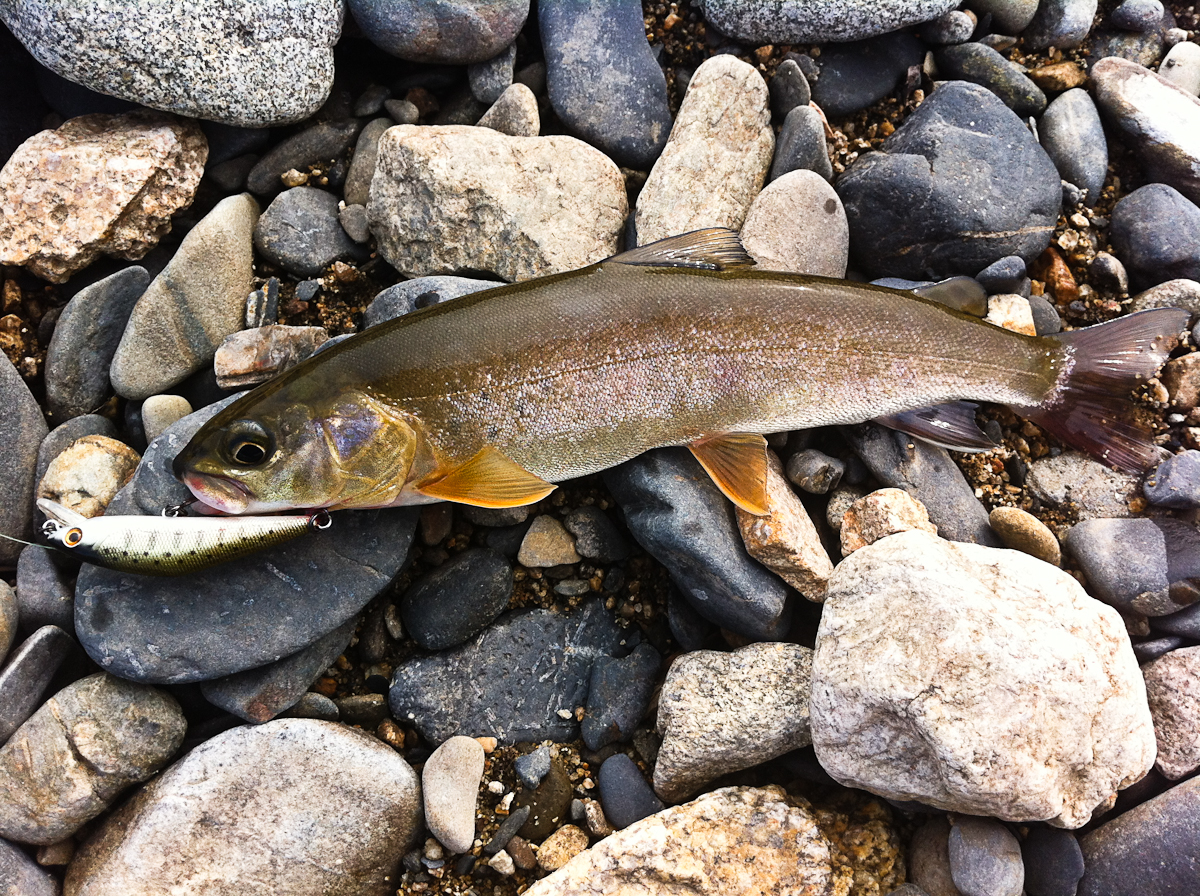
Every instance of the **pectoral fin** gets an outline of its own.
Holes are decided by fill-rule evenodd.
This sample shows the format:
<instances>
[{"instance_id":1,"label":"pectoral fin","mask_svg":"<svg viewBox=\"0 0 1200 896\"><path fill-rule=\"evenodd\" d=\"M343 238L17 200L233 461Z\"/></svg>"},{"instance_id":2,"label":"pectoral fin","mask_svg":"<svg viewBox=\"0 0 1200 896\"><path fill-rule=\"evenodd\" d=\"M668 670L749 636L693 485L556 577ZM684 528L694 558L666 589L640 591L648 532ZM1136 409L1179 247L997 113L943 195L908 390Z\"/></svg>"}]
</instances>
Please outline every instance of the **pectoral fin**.
<instances>
[{"instance_id":1,"label":"pectoral fin","mask_svg":"<svg viewBox=\"0 0 1200 896\"><path fill-rule=\"evenodd\" d=\"M531 473L491 446L484 448L462 465L446 471L440 470L415 485L418 492L429 497L470 505L493 508L520 506L536 502L554 490L556 486Z\"/></svg>"},{"instance_id":2,"label":"pectoral fin","mask_svg":"<svg viewBox=\"0 0 1200 896\"><path fill-rule=\"evenodd\" d=\"M760 516L768 512L766 485L768 468L766 439L761 435L753 433L727 433L701 438L689 444L689 449L722 492L739 507L752 514Z\"/></svg>"}]
</instances>

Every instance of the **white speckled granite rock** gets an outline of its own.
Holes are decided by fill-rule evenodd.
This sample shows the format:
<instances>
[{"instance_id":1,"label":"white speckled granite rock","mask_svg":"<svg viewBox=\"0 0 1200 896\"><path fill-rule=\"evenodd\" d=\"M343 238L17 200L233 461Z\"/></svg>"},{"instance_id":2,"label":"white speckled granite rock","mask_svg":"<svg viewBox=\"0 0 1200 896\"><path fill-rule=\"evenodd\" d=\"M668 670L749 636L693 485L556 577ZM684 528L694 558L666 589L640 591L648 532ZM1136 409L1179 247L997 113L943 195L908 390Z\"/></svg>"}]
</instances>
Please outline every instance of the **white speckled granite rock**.
<instances>
[{"instance_id":1,"label":"white speckled granite rock","mask_svg":"<svg viewBox=\"0 0 1200 896\"><path fill-rule=\"evenodd\" d=\"M1200 766L1200 647L1187 647L1170 651L1142 668L1149 704L1154 723L1158 746L1156 767L1167 778L1177 781Z\"/></svg>"},{"instance_id":2,"label":"white speckled granite rock","mask_svg":"<svg viewBox=\"0 0 1200 896\"><path fill-rule=\"evenodd\" d=\"M705 19L723 33L753 44L848 41L885 33L910 25L933 20L957 6L956 0L807 0L702 0Z\"/></svg>"},{"instance_id":3,"label":"white speckled granite rock","mask_svg":"<svg viewBox=\"0 0 1200 896\"><path fill-rule=\"evenodd\" d=\"M834 189L821 175L809 170L795 170L775 179L755 198L748 211L741 233L743 245L758 264L765 269L838 278L845 277L849 250L849 227L844 208Z\"/></svg>"}]
</instances>

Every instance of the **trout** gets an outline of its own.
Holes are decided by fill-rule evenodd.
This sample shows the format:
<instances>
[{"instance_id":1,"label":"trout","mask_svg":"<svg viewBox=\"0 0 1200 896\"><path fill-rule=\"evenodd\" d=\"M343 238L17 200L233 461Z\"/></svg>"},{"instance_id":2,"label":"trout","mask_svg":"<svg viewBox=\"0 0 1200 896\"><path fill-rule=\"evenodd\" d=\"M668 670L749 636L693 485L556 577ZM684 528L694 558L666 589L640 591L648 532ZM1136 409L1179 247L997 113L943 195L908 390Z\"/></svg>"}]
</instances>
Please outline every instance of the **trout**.
<instances>
[{"instance_id":1,"label":"trout","mask_svg":"<svg viewBox=\"0 0 1200 896\"><path fill-rule=\"evenodd\" d=\"M1157 450L1132 420L1131 390L1160 367L1189 318L1181 309L1155 309L1089 328L1041 338L1014 333L909 293L847 281L757 270L732 231L716 228L651 243L582 269L483 291L391 320L321 352L231 404L206 423L174 461L174 472L200 501L227 514L262 513L294 508L372 508L445 500L486 507L518 506L542 499L559 481L603 470L655 447L687 445L726 496L753 514L766 512L766 434L876 419L955 448L991 447L956 401L1005 403L1065 441L1122 470L1142 470L1157 460Z\"/></svg>"}]
</instances>

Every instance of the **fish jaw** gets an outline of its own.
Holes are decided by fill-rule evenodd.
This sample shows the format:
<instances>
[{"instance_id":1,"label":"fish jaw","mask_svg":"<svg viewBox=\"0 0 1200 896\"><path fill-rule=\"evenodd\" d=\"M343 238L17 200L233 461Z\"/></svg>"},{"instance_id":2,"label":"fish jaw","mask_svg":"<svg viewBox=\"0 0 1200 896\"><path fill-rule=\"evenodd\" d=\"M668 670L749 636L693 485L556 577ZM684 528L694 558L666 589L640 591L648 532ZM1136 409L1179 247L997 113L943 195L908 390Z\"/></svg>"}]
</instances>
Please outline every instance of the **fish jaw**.
<instances>
[{"instance_id":1,"label":"fish jaw","mask_svg":"<svg viewBox=\"0 0 1200 896\"><path fill-rule=\"evenodd\" d=\"M254 502L252 497L244 486L234 480L222 476L200 473L193 470L184 470L179 473L179 478L199 502L224 514L236 515L245 513L252 509Z\"/></svg>"}]
</instances>

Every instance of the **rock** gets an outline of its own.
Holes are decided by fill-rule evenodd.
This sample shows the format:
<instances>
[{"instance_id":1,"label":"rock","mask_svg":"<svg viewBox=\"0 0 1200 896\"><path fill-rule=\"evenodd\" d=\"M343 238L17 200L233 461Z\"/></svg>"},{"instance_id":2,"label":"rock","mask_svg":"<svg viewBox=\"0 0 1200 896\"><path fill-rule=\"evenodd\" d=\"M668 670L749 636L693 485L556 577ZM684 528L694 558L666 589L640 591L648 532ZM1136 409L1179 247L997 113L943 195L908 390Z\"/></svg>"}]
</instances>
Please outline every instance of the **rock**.
<instances>
[{"instance_id":1,"label":"rock","mask_svg":"<svg viewBox=\"0 0 1200 896\"><path fill-rule=\"evenodd\" d=\"M662 151L672 127L666 79L647 41L641 3L631 0L580 0L564 4L544 4L538 7L539 29L545 54L548 95L555 112L569 131L601 150L621 165L641 170L649 169Z\"/></svg>"},{"instance_id":2,"label":"rock","mask_svg":"<svg viewBox=\"0 0 1200 896\"><path fill-rule=\"evenodd\" d=\"M1129 502L1138 497L1140 477L1112 470L1101 463L1077 451L1066 451L1057 457L1049 456L1037 459L1029 467L1026 484L1031 494L1043 503L1073 510L1080 520L1131 516Z\"/></svg>"},{"instance_id":3,"label":"rock","mask_svg":"<svg viewBox=\"0 0 1200 896\"><path fill-rule=\"evenodd\" d=\"M1164 10L1162 3L1157 0L1125 0L1113 11L1109 19L1115 27L1133 31L1146 32L1159 29L1162 23Z\"/></svg>"},{"instance_id":4,"label":"rock","mask_svg":"<svg viewBox=\"0 0 1200 896\"><path fill-rule=\"evenodd\" d=\"M947 542L915 530L890 537L852 555L834 570L817 637L810 708L813 741L820 764L839 782L899 800L916 799L939 808L1015 821L1048 820L1072 829L1087 822L1095 808L1146 773L1153 761L1152 728L1136 663L1120 616L1089 597L1071 576L1018 552ZM1069 682L1053 671L1065 664L1076 671ZM881 754L874 745L887 741L890 748ZM1038 718L1035 738L1027 719Z\"/></svg>"},{"instance_id":5,"label":"rock","mask_svg":"<svg viewBox=\"0 0 1200 896\"><path fill-rule=\"evenodd\" d=\"M45 373L47 402L53 417L60 421L90 413L104 404L111 393L109 367L134 305L150 284L150 277L144 268L133 265L81 289L66 305L58 319L47 351Z\"/></svg>"},{"instance_id":6,"label":"rock","mask_svg":"<svg viewBox=\"0 0 1200 896\"><path fill-rule=\"evenodd\" d=\"M927 43L939 46L962 44L969 41L977 26L977 17L962 10L953 10L928 23L920 29L922 39Z\"/></svg>"},{"instance_id":7,"label":"rock","mask_svg":"<svg viewBox=\"0 0 1200 896\"><path fill-rule=\"evenodd\" d=\"M575 709L585 704L592 663L598 656L611 656L622 639L622 632L600 602L591 601L570 617L543 610L515 611L501 618L471 643L433 655L405 660L396 669L388 697L394 719L414 726L430 743L439 744L455 734L495 736L502 743L550 740L558 742L572 740L578 732Z\"/></svg>"},{"instance_id":8,"label":"rock","mask_svg":"<svg viewBox=\"0 0 1200 896\"><path fill-rule=\"evenodd\" d=\"M616 753L601 764L598 775L598 793L605 816L616 830L622 829L662 810L664 806L647 783L634 761L626 753Z\"/></svg>"},{"instance_id":9,"label":"rock","mask_svg":"<svg viewBox=\"0 0 1200 896\"><path fill-rule=\"evenodd\" d=\"M1046 248L1061 204L1061 184L1056 168L1019 119L990 90L964 82L950 82L933 93L883 144L883 152L862 155L836 183L850 222L851 252L857 264L872 275L938 279L958 274L973 274L1003 256L1016 255L1030 262Z\"/></svg>"},{"instance_id":10,"label":"rock","mask_svg":"<svg viewBox=\"0 0 1200 896\"><path fill-rule=\"evenodd\" d=\"M1173 187L1194 203L1200 203L1200 99L1138 64L1114 57L1102 59L1091 69L1097 104L1129 137L1150 178Z\"/></svg>"},{"instance_id":11,"label":"rock","mask_svg":"<svg viewBox=\"0 0 1200 896\"><path fill-rule=\"evenodd\" d=\"M229 730L199 745L122 807L83 845L68 870L65 892L130 896L199 887L212 894L243 893L246 880L271 881L271 886L298 896L334 892L357 896L389 892L401 859L420 829L421 801L416 774L394 750L371 737L334 723L290 718Z\"/></svg>"},{"instance_id":12,"label":"rock","mask_svg":"<svg viewBox=\"0 0 1200 896\"><path fill-rule=\"evenodd\" d=\"M1037 335L1032 306L1029 300L1019 295L992 295L988 299L988 313L984 319L988 323L1019 333L1030 336Z\"/></svg>"},{"instance_id":13,"label":"rock","mask_svg":"<svg viewBox=\"0 0 1200 896\"><path fill-rule=\"evenodd\" d=\"M151 682L200 681L232 674L292 655L350 619L391 581L402 565L415 529L416 512L409 509L340 512L331 528L233 562L178 578L150 578L84 566L76 590L76 626L81 643L101 668L132 680ZM162 508L185 500L191 495L172 473L171 462L202 424L230 402L232 397L195 413L168 428L147 450L135 476L109 507L113 513L158 515Z\"/></svg>"},{"instance_id":14,"label":"rock","mask_svg":"<svg viewBox=\"0 0 1200 896\"><path fill-rule=\"evenodd\" d=\"M5 581L0 588L0 666L1 668L16 637L19 620L19 606L16 594L11 587Z\"/></svg>"},{"instance_id":15,"label":"rock","mask_svg":"<svg viewBox=\"0 0 1200 896\"><path fill-rule=\"evenodd\" d=\"M651 894L683 891L702 879L712 892L735 892L749 896L793 896L824 892L833 885L829 846L807 808L793 805L778 788L730 787L708 793L687 804L663 810L613 834L526 890L527 896L553 896L589 892L617 892L634 888Z\"/></svg>"},{"instance_id":16,"label":"rock","mask_svg":"<svg viewBox=\"0 0 1200 896\"><path fill-rule=\"evenodd\" d=\"M1200 835L1194 821L1200 809L1200 779L1192 778L1133 808L1087 834L1080 842L1086 869L1078 888L1078 896L1168 896L1173 893L1186 893L1195 884L1196 858L1200 853Z\"/></svg>"},{"instance_id":17,"label":"rock","mask_svg":"<svg viewBox=\"0 0 1200 896\"><path fill-rule=\"evenodd\" d=\"M114 439L100 435L91 435L76 441L51 462L38 487L38 498L47 498L89 518L101 515L116 494L131 478L140 460L140 456L126 445Z\"/></svg>"},{"instance_id":18,"label":"rock","mask_svg":"<svg viewBox=\"0 0 1200 896\"><path fill-rule=\"evenodd\" d=\"M503 286L503 281L482 280L471 278L447 276L419 277L398 283L378 293L364 314L364 327L369 327L411 312L417 308L439 303L471 293Z\"/></svg>"},{"instance_id":19,"label":"rock","mask_svg":"<svg viewBox=\"0 0 1200 896\"><path fill-rule=\"evenodd\" d=\"M252 289L253 271L252 233L258 217L258 205L247 193L224 199L187 234L173 258L137 301L114 357L110 372L113 388L123 397L137 401L167 390L207 364L226 335L243 328L246 297Z\"/></svg>"},{"instance_id":20,"label":"rock","mask_svg":"<svg viewBox=\"0 0 1200 896\"><path fill-rule=\"evenodd\" d=\"M138 112L115 116L89 115L70 120L56 130L43 131L23 143L0 172L0 264L23 265L41 278L61 283L103 254L128 259L142 258L171 228L171 215L189 205L199 183L207 153L207 140L196 124L155 113ZM14 26L12 14L5 21Z\"/></svg>"},{"instance_id":21,"label":"rock","mask_svg":"<svg viewBox=\"0 0 1200 896\"><path fill-rule=\"evenodd\" d=\"M529 9L529 0L498 0L494 3L408 0L348 0L347 6L367 38L390 54L409 61L460 65L483 62L492 58L512 44L525 22Z\"/></svg>"},{"instance_id":22,"label":"rock","mask_svg":"<svg viewBox=\"0 0 1200 896\"><path fill-rule=\"evenodd\" d=\"M77 441L88 436L99 435L114 439L118 438L119 434L112 421L105 417L90 414L72 418L54 428L42 441L37 453L36 481L40 483L52 461Z\"/></svg>"},{"instance_id":23,"label":"rock","mask_svg":"<svg viewBox=\"0 0 1200 896\"><path fill-rule=\"evenodd\" d=\"M0 751L0 836L26 843L51 844L71 836L86 822L100 814L128 787L147 779L167 763L183 742L187 723L177 702L170 695L101 673L81 679L55 695L18 729Z\"/></svg>"},{"instance_id":24,"label":"rock","mask_svg":"<svg viewBox=\"0 0 1200 896\"><path fill-rule=\"evenodd\" d=\"M1158 73L1161 78L1179 87L1191 95L1200 95L1200 44L1189 41L1182 41L1170 49L1161 63Z\"/></svg>"},{"instance_id":25,"label":"rock","mask_svg":"<svg viewBox=\"0 0 1200 896\"><path fill-rule=\"evenodd\" d=\"M1139 188L1121 199L1113 209L1110 237L1118 255L1124 263L1135 286L1145 287L1176 279L1200 280L1200 209L1170 186L1155 183Z\"/></svg>"},{"instance_id":26,"label":"rock","mask_svg":"<svg viewBox=\"0 0 1200 896\"><path fill-rule=\"evenodd\" d=\"M940 74L950 80L968 81L985 87L999 97L1010 109L1023 118L1040 115L1046 109L1047 99L1041 89L1028 78L1020 68L989 46L979 43L959 43L940 49L936 56Z\"/></svg>"},{"instance_id":27,"label":"rock","mask_svg":"<svg viewBox=\"0 0 1200 896\"><path fill-rule=\"evenodd\" d=\"M551 758L549 746L543 744L531 753L524 754L516 758L513 764L514 770L522 786L528 789L536 789L549 772L551 765Z\"/></svg>"},{"instance_id":28,"label":"rock","mask_svg":"<svg viewBox=\"0 0 1200 896\"><path fill-rule=\"evenodd\" d=\"M989 523L1008 548L1021 551L1055 566L1061 565L1061 550L1057 539L1052 531L1043 523L1033 515L1016 507L997 506L989 515Z\"/></svg>"},{"instance_id":29,"label":"rock","mask_svg":"<svg viewBox=\"0 0 1200 896\"><path fill-rule=\"evenodd\" d=\"M147 442L153 441L169 426L192 413L193 409L187 399L178 395L154 395L146 399L142 404L141 411L143 429Z\"/></svg>"},{"instance_id":30,"label":"rock","mask_svg":"<svg viewBox=\"0 0 1200 896\"><path fill-rule=\"evenodd\" d=\"M395 124L390 118L376 118L365 125L359 133L343 189L343 197L347 206L356 205L365 206L369 198L369 189L376 167L378 152L378 143L384 132Z\"/></svg>"},{"instance_id":31,"label":"rock","mask_svg":"<svg viewBox=\"0 0 1200 896\"><path fill-rule=\"evenodd\" d=\"M6 896L59 896L61 889L57 879L41 869L24 851L0 838L0 879L5 882Z\"/></svg>"},{"instance_id":32,"label":"rock","mask_svg":"<svg viewBox=\"0 0 1200 896\"><path fill-rule=\"evenodd\" d=\"M581 736L589 750L597 751L612 743L628 741L649 709L662 659L657 650L643 642L628 657L619 658L597 657L592 666L585 716L581 724Z\"/></svg>"},{"instance_id":33,"label":"rock","mask_svg":"<svg viewBox=\"0 0 1200 896\"><path fill-rule=\"evenodd\" d=\"M341 120L315 124L279 142L258 161L248 174L246 181L247 189L252 193L263 196L275 195L284 185L281 178L290 170L303 171L314 164L340 159L359 133L359 122L352 120Z\"/></svg>"},{"instance_id":34,"label":"rock","mask_svg":"<svg viewBox=\"0 0 1200 896\"><path fill-rule=\"evenodd\" d=\"M214 363L217 385L226 390L244 389L272 379L316 352L329 338L325 328L318 326L298 326L268 325L233 333L226 337L215 353Z\"/></svg>"},{"instance_id":35,"label":"rock","mask_svg":"<svg viewBox=\"0 0 1200 896\"><path fill-rule=\"evenodd\" d=\"M950 868L953 882L963 896L1023 896L1024 872L1020 845L1016 837L1003 825L992 819L965 816L957 818L951 829L948 840Z\"/></svg>"},{"instance_id":36,"label":"rock","mask_svg":"<svg viewBox=\"0 0 1200 896\"><path fill-rule=\"evenodd\" d=\"M472 737L456 736L448 739L436 749L426 762L422 774L422 790L425 812L425 821L431 832L446 849L455 854L469 853L475 836L475 811L476 799L485 764L484 748Z\"/></svg>"},{"instance_id":37,"label":"rock","mask_svg":"<svg viewBox=\"0 0 1200 896\"><path fill-rule=\"evenodd\" d=\"M467 71L471 94L479 103L490 104L495 103L504 92L513 82L513 73L516 56L516 47L515 42L489 60L469 65Z\"/></svg>"},{"instance_id":38,"label":"rock","mask_svg":"<svg viewBox=\"0 0 1200 896\"><path fill-rule=\"evenodd\" d=\"M1164 53L1164 40L1161 27L1157 27L1148 32L1137 32L1096 29L1090 32L1082 48L1084 53L1092 66L1100 59L1113 57L1123 59L1148 68L1157 68Z\"/></svg>"},{"instance_id":39,"label":"rock","mask_svg":"<svg viewBox=\"0 0 1200 896\"><path fill-rule=\"evenodd\" d=\"M574 548L583 557L605 563L617 563L629 558L630 546L628 540L604 512L594 505L582 505L566 515L563 520L564 527L575 537Z\"/></svg>"},{"instance_id":40,"label":"rock","mask_svg":"<svg viewBox=\"0 0 1200 896\"><path fill-rule=\"evenodd\" d=\"M819 65L821 74L813 87L813 99L828 117L842 118L867 107L892 94L905 79L910 68L921 63L924 57L924 46L912 35L906 32L895 32L852 43L836 44L822 48Z\"/></svg>"},{"instance_id":41,"label":"rock","mask_svg":"<svg viewBox=\"0 0 1200 896\"><path fill-rule=\"evenodd\" d=\"M507 281L520 280L580 268L615 253L627 210L623 178L616 166L598 151L571 137L510 137L486 128L458 126L399 126L388 130L380 140L379 157L367 213L382 256L400 271L411 276L467 270L490 272Z\"/></svg>"},{"instance_id":42,"label":"rock","mask_svg":"<svg viewBox=\"0 0 1200 896\"><path fill-rule=\"evenodd\" d=\"M813 652L799 645L780 643L751 644L729 654L702 650L683 655L672 664L660 694L657 726L664 739L654 769L654 789L665 801L678 802L691 796L709 782L729 772L749 768L811 743L808 716L808 694Z\"/></svg>"},{"instance_id":43,"label":"rock","mask_svg":"<svg viewBox=\"0 0 1200 896\"><path fill-rule=\"evenodd\" d=\"M280 193L271 203L258 220L254 233L254 245L268 261L299 277L317 276L333 261L352 256L358 250L338 221L338 199L329 192L309 187L297 187Z\"/></svg>"},{"instance_id":44,"label":"rock","mask_svg":"<svg viewBox=\"0 0 1200 896\"><path fill-rule=\"evenodd\" d=\"M1181 411L1190 411L1200 405L1200 355L1194 353L1168 361L1161 375L1161 380L1168 393L1171 405Z\"/></svg>"},{"instance_id":45,"label":"rock","mask_svg":"<svg viewBox=\"0 0 1200 896\"><path fill-rule=\"evenodd\" d=\"M955 886L951 876L948 846L950 826L946 816L938 814L920 826L913 835L908 858L908 872L910 879L922 889L914 896L963 896Z\"/></svg>"},{"instance_id":46,"label":"rock","mask_svg":"<svg viewBox=\"0 0 1200 896\"><path fill-rule=\"evenodd\" d=\"M1097 109L1089 94L1084 89L1074 88L1063 93L1050 103L1038 124L1040 141L1063 179L1087 191L1088 205L1098 202L1107 173L1108 157L1107 144Z\"/></svg>"},{"instance_id":47,"label":"rock","mask_svg":"<svg viewBox=\"0 0 1200 896\"><path fill-rule=\"evenodd\" d=\"M574 546L574 538L556 518L546 515L540 515L534 518L522 541L517 561L525 567L543 568L578 563L581 559Z\"/></svg>"},{"instance_id":48,"label":"rock","mask_svg":"<svg viewBox=\"0 0 1200 896\"><path fill-rule=\"evenodd\" d=\"M1169 587L1172 581L1169 568L1166 534L1154 521L1146 519L1097 519L1084 520L1070 529L1064 543L1087 577L1092 595L1120 609L1156 616L1168 615L1183 608L1169 598Z\"/></svg>"},{"instance_id":49,"label":"rock","mask_svg":"<svg viewBox=\"0 0 1200 896\"><path fill-rule=\"evenodd\" d=\"M1025 888L1029 896L1072 896L1084 871L1084 863L1082 853L1075 835L1068 831L1042 825L1035 825L1030 828L1028 834L1021 844L1021 851L1025 874Z\"/></svg>"},{"instance_id":50,"label":"rock","mask_svg":"<svg viewBox=\"0 0 1200 896\"><path fill-rule=\"evenodd\" d=\"M774 640L782 637L790 622L786 586L749 557L737 526L733 507L686 449L657 449L603 473L605 484L624 512L626 525L639 544L667 568L673 581L700 615L719 626L756 640Z\"/></svg>"},{"instance_id":51,"label":"rock","mask_svg":"<svg viewBox=\"0 0 1200 896\"><path fill-rule=\"evenodd\" d=\"M0 744L5 743L33 713L41 703L41 699L61 665L75 650L75 641L64 630L52 625L46 625L37 629L9 655L7 663L0 671Z\"/></svg>"},{"instance_id":52,"label":"rock","mask_svg":"<svg viewBox=\"0 0 1200 896\"><path fill-rule=\"evenodd\" d=\"M841 461L815 449L803 449L790 457L787 463L785 472L788 479L807 493L814 494L827 494L838 485L845 471L845 464Z\"/></svg>"},{"instance_id":53,"label":"rock","mask_svg":"<svg viewBox=\"0 0 1200 896\"><path fill-rule=\"evenodd\" d=\"M339 209L338 220L344 231L355 243L362 244L369 242L370 236L369 225L365 205L348 205Z\"/></svg>"},{"instance_id":54,"label":"rock","mask_svg":"<svg viewBox=\"0 0 1200 896\"><path fill-rule=\"evenodd\" d=\"M368 693L336 698L334 702L339 712L339 718L345 725L356 725L368 731L372 731L389 716L386 698L380 693Z\"/></svg>"},{"instance_id":55,"label":"rock","mask_svg":"<svg viewBox=\"0 0 1200 896\"><path fill-rule=\"evenodd\" d=\"M1038 50L1054 47L1061 49L1072 49L1079 46L1091 28L1098 4L1096 0L1041 0L1037 7L1037 12L1022 33L1025 44L1032 49Z\"/></svg>"},{"instance_id":56,"label":"rock","mask_svg":"<svg viewBox=\"0 0 1200 896\"><path fill-rule=\"evenodd\" d=\"M11 361L5 356L0 358L0 407L5 408L5 424L0 427L0 493L5 496L0 505L0 532L28 540L32 535L32 523L36 482L35 477L39 446L49 431L40 407ZM0 539L0 569L14 567L22 548L21 544Z\"/></svg>"},{"instance_id":57,"label":"rock","mask_svg":"<svg viewBox=\"0 0 1200 896\"><path fill-rule=\"evenodd\" d=\"M769 84L772 113L777 120L784 120L796 107L808 107L811 100L811 88L807 77L796 60L792 58L785 58L778 66Z\"/></svg>"},{"instance_id":58,"label":"rock","mask_svg":"<svg viewBox=\"0 0 1200 896\"><path fill-rule=\"evenodd\" d=\"M722 33L750 44L785 43L820 43L849 41L894 31L909 25L930 21L954 8L956 4L950 0L922 3L909 0L885 0L881 2L830 3L819 0L785 0L778 2L763 0L705 0L703 7L705 20Z\"/></svg>"},{"instance_id":59,"label":"rock","mask_svg":"<svg viewBox=\"0 0 1200 896\"><path fill-rule=\"evenodd\" d=\"M1169 780L1179 780L1200 767L1200 692L1200 646L1173 650L1142 668L1151 713L1153 717L1158 749L1155 767Z\"/></svg>"},{"instance_id":60,"label":"rock","mask_svg":"<svg viewBox=\"0 0 1200 896\"><path fill-rule=\"evenodd\" d=\"M789 486L776 455L768 450L767 513L760 517L735 507L739 531L749 554L810 600L819 602L823 597L826 582L833 569L833 565L802 502Z\"/></svg>"},{"instance_id":61,"label":"rock","mask_svg":"<svg viewBox=\"0 0 1200 896\"><path fill-rule=\"evenodd\" d=\"M917 530L937 535L937 526L931 523L925 507L903 490L896 488L885 488L870 493L857 500L844 512L840 528L841 549L844 557L852 553L891 535L902 532Z\"/></svg>"},{"instance_id":62,"label":"rock","mask_svg":"<svg viewBox=\"0 0 1200 896\"><path fill-rule=\"evenodd\" d=\"M513 569L503 555L487 548L471 548L455 556L449 561L425 574L406 590L400 603L400 610L406 632L422 647L428 650L443 650L469 641L490 625L506 607L513 592Z\"/></svg>"},{"instance_id":63,"label":"rock","mask_svg":"<svg viewBox=\"0 0 1200 896\"><path fill-rule=\"evenodd\" d=\"M701 64L691 78L668 142L637 198L635 219L639 245L702 227L719 226L740 230L753 199L762 188L774 148L774 136L770 125L769 94L765 83L755 68L729 55L718 55Z\"/></svg>"},{"instance_id":64,"label":"rock","mask_svg":"<svg viewBox=\"0 0 1200 896\"><path fill-rule=\"evenodd\" d=\"M788 113L777 139L768 181L772 182L790 172L800 170L811 170L827 181L833 181L833 171L825 140L825 126L819 113L809 106L798 106Z\"/></svg>"},{"instance_id":65,"label":"rock","mask_svg":"<svg viewBox=\"0 0 1200 896\"><path fill-rule=\"evenodd\" d=\"M1191 509L1200 507L1200 451L1188 450L1164 460L1145 481L1143 490L1147 500L1154 505L1176 509Z\"/></svg>"},{"instance_id":66,"label":"rock","mask_svg":"<svg viewBox=\"0 0 1200 896\"><path fill-rule=\"evenodd\" d=\"M812 171L792 171L773 181L752 202L741 231L743 245L756 262L764 269L839 278L845 277L849 248L849 232L845 213L838 195L822 176Z\"/></svg>"},{"instance_id":67,"label":"rock","mask_svg":"<svg viewBox=\"0 0 1200 896\"><path fill-rule=\"evenodd\" d=\"M41 547L26 547L19 557L16 576L16 595L19 621L23 631L30 632L44 625L54 625L69 633L74 633L74 580L78 564L74 559Z\"/></svg>"},{"instance_id":68,"label":"rock","mask_svg":"<svg viewBox=\"0 0 1200 896\"><path fill-rule=\"evenodd\" d=\"M542 843L537 854L539 866L547 871L555 871L562 867L574 857L588 848L589 840L587 833L575 825L564 825Z\"/></svg>"},{"instance_id":69,"label":"rock","mask_svg":"<svg viewBox=\"0 0 1200 896\"><path fill-rule=\"evenodd\" d=\"M1106 252L1099 252L1089 264L1089 273L1093 282L1102 289L1123 295L1127 294L1129 289L1128 274L1122 262L1114 256Z\"/></svg>"},{"instance_id":70,"label":"rock","mask_svg":"<svg viewBox=\"0 0 1200 896\"><path fill-rule=\"evenodd\" d=\"M1086 86L1088 82L1087 75L1077 63L1067 61L1040 66L1028 72L1028 77L1044 91L1049 94L1058 94L1068 90Z\"/></svg>"},{"instance_id":71,"label":"rock","mask_svg":"<svg viewBox=\"0 0 1200 896\"><path fill-rule=\"evenodd\" d=\"M513 137L535 137L539 135L541 127L540 114L536 97L532 91L524 84L514 84L508 87L476 123L478 127L485 127Z\"/></svg>"}]
</instances>

